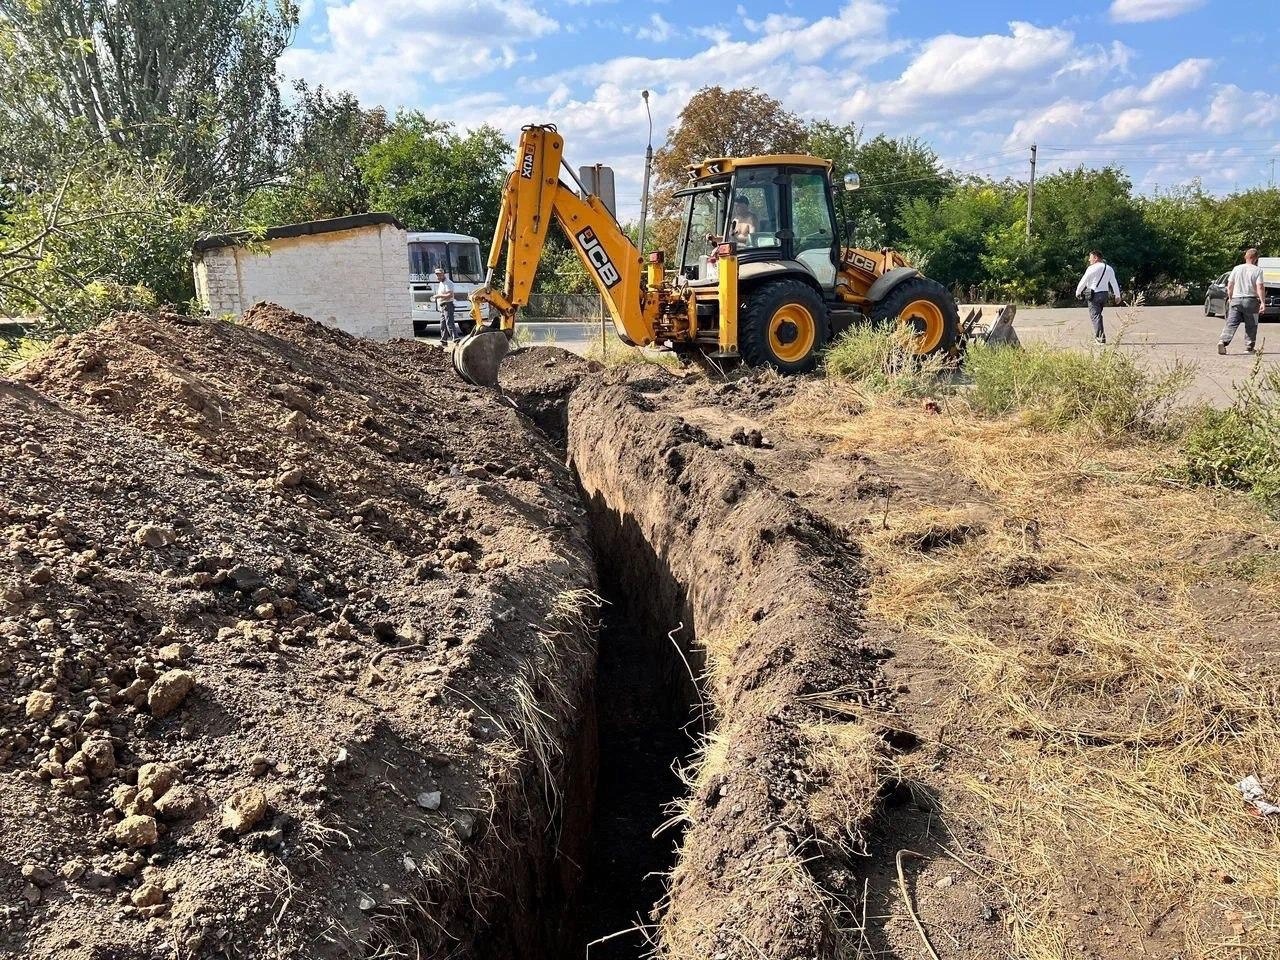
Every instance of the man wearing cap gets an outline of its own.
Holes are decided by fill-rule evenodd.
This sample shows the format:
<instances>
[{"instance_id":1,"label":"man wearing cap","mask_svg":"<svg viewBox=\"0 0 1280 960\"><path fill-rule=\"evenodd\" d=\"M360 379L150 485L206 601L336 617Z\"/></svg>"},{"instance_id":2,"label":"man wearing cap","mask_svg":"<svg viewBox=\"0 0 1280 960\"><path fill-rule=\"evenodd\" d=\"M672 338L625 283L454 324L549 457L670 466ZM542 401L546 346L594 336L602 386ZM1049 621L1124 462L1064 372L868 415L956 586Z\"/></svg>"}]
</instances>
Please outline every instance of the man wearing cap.
<instances>
[{"instance_id":1,"label":"man wearing cap","mask_svg":"<svg viewBox=\"0 0 1280 960\"><path fill-rule=\"evenodd\" d=\"M441 345L463 339L462 335L455 321L455 300L453 284L448 280L443 269L438 267L435 271L436 283L436 288L432 298L441 312L440 333Z\"/></svg>"},{"instance_id":2,"label":"man wearing cap","mask_svg":"<svg viewBox=\"0 0 1280 960\"><path fill-rule=\"evenodd\" d=\"M1244 255L1245 262L1234 267L1228 279L1226 295L1229 306L1226 323L1220 336L1217 352L1224 356L1241 322L1245 325L1246 352L1254 353L1257 335L1259 312L1265 297L1264 271L1258 264L1258 252L1256 248L1249 248Z\"/></svg>"}]
</instances>

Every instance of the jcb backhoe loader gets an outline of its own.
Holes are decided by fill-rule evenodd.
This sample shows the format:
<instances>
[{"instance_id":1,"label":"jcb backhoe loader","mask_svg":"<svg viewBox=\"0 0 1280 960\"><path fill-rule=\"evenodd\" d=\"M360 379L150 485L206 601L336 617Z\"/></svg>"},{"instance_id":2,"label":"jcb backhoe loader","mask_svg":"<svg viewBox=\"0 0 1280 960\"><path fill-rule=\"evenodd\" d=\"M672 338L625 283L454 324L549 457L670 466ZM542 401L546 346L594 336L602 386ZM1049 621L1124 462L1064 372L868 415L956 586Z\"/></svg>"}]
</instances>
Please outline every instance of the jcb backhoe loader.
<instances>
[{"instance_id":1,"label":"jcb backhoe loader","mask_svg":"<svg viewBox=\"0 0 1280 960\"><path fill-rule=\"evenodd\" d=\"M942 285L924 277L895 252L843 248L837 233L830 161L800 154L710 159L690 168L689 184L675 195L686 203L675 270L669 272L660 252L643 258L600 199L561 182L563 139L552 125L524 127L517 154L517 168L508 179L488 261L486 283L471 296L476 329L453 353L455 369L471 383L492 386L515 331L518 311L528 300L550 223L555 219L588 270L606 303L618 336L628 344L668 349L722 368L731 364L770 365L785 373L811 370L833 335L855 322L900 323L914 327L916 350L922 354L954 351L960 334L957 305ZM503 288L495 290L494 277L505 256ZM487 303L489 321L480 322Z\"/></svg>"}]
</instances>

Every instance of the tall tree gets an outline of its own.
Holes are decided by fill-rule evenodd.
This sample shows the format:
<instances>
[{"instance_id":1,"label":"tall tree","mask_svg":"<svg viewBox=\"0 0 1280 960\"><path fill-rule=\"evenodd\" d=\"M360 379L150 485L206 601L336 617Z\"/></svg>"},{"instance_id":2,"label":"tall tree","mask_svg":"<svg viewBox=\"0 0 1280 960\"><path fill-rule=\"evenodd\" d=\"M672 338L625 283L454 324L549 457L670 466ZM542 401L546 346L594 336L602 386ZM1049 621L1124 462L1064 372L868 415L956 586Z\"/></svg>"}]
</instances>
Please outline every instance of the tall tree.
<instances>
[{"instance_id":1,"label":"tall tree","mask_svg":"<svg viewBox=\"0 0 1280 960\"><path fill-rule=\"evenodd\" d=\"M1071 297L1090 248L1098 248L1112 265L1122 286L1147 284L1159 271L1151 254L1153 247L1151 231L1133 194L1131 181L1124 172L1116 168L1088 169L1080 167L1047 176L1037 181L1035 214L1037 243L1044 253L1045 287L1059 296Z\"/></svg>"},{"instance_id":2,"label":"tall tree","mask_svg":"<svg viewBox=\"0 0 1280 960\"><path fill-rule=\"evenodd\" d=\"M400 112L390 130L379 142L371 146L357 162L373 208L395 214L412 230L456 231L484 238L492 233L496 222L512 148L497 129L484 125L461 135L448 123L430 120L419 111Z\"/></svg>"},{"instance_id":3,"label":"tall tree","mask_svg":"<svg viewBox=\"0 0 1280 960\"><path fill-rule=\"evenodd\" d=\"M654 198L655 211L659 217L674 215L677 206L671 195L687 181L687 165L709 158L796 152L804 141L805 127L798 117L784 108L783 104L754 88L726 90L718 85L700 89L681 111L677 123L669 129L666 142L654 155L656 179Z\"/></svg>"},{"instance_id":4,"label":"tall tree","mask_svg":"<svg viewBox=\"0 0 1280 960\"><path fill-rule=\"evenodd\" d=\"M943 167L937 155L928 145L916 138L892 138L880 135L859 145L855 156L856 168L862 180L862 189L851 198L859 209L885 226L882 243L898 247L906 238L901 221L902 208L908 202L918 199L934 204L948 193L955 181Z\"/></svg>"},{"instance_id":5,"label":"tall tree","mask_svg":"<svg viewBox=\"0 0 1280 960\"><path fill-rule=\"evenodd\" d=\"M255 192L245 212L246 219L257 224L268 225L343 216L370 210L369 188L361 174L360 161L369 148L383 140L392 128L385 111L381 107L365 110L350 92L329 92L322 86L313 90L303 82L296 83L296 100L289 110L289 136L283 152L280 180Z\"/></svg>"},{"instance_id":6,"label":"tall tree","mask_svg":"<svg viewBox=\"0 0 1280 960\"><path fill-rule=\"evenodd\" d=\"M1232 263L1239 262L1240 248L1256 245L1264 256L1280 256L1280 188L1257 188L1233 194L1221 202L1221 213L1238 237L1239 247L1232 252Z\"/></svg>"},{"instance_id":7,"label":"tall tree","mask_svg":"<svg viewBox=\"0 0 1280 960\"><path fill-rule=\"evenodd\" d=\"M0 89L19 98L0 107L10 124L27 120L57 134L74 133L112 145L143 160L170 159L181 178L181 190L188 199L210 194L240 195L268 175L284 125L275 67L297 24L298 8L291 0L0 0L4 55L0 60ZM14 83L15 75L33 82Z\"/></svg>"}]
</instances>

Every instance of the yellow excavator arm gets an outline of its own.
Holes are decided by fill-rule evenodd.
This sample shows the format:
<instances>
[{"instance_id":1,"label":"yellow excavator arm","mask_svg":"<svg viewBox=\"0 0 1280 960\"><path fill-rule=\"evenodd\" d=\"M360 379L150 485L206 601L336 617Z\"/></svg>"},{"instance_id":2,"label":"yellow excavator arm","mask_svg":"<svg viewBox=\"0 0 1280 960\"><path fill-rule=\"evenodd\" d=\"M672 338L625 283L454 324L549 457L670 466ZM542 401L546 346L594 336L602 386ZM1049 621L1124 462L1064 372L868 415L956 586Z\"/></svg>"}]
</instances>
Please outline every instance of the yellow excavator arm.
<instances>
[{"instance_id":1,"label":"yellow excavator arm","mask_svg":"<svg viewBox=\"0 0 1280 960\"><path fill-rule=\"evenodd\" d=\"M508 177L488 259L485 284L471 295L473 320L480 331L486 305L490 320L482 335L500 334L505 342L514 335L519 309L527 304L552 220L557 222L603 297L619 336L632 345L652 344L660 298L647 295L642 256L598 197L588 195L584 198L560 180L564 140L553 126L529 126L522 131L515 170ZM455 366L471 382L486 381L491 352L505 353L505 346L492 337L490 344L476 344L474 338L455 353ZM494 287L494 277L505 264L501 290Z\"/></svg>"}]
</instances>

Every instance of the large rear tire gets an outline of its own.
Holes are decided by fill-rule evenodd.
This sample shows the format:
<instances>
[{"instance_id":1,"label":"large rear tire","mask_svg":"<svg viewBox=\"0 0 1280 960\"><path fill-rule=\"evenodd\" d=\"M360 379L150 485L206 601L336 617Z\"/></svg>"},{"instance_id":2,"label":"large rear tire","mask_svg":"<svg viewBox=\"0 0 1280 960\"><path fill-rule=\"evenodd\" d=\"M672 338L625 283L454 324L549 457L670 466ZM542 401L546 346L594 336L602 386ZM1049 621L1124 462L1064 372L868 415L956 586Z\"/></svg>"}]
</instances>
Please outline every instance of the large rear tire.
<instances>
[{"instance_id":1,"label":"large rear tire","mask_svg":"<svg viewBox=\"0 0 1280 960\"><path fill-rule=\"evenodd\" d=\"M739 313L739 352L748 366L771 366L783 373L802 373L815 369L819 353L827 346L829 326L827 309L817 291L802 281L793 279L780 279L761 284L746 294Z\"/></svg>"},{"instance_id":2,"label":"large rear tire","mask_svg":"<svg viewBox=\"0 0 1280 960\"><path fill-rule=\"evenodd\" d=\"M957 350L959 338L959 315L955 300L940 282L917 276L901 283L873 307L870 318L874 324L879 325L894 322L914 328L916 353L920 355L951 354Z\"/></svg>"}]
</instances>

